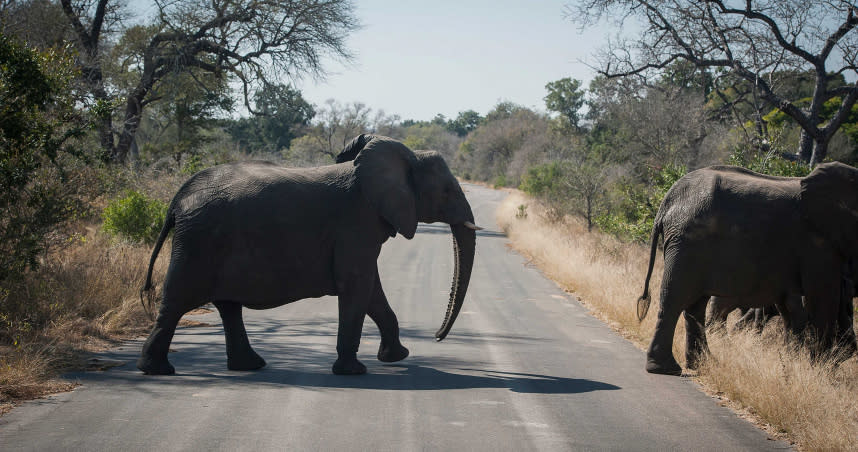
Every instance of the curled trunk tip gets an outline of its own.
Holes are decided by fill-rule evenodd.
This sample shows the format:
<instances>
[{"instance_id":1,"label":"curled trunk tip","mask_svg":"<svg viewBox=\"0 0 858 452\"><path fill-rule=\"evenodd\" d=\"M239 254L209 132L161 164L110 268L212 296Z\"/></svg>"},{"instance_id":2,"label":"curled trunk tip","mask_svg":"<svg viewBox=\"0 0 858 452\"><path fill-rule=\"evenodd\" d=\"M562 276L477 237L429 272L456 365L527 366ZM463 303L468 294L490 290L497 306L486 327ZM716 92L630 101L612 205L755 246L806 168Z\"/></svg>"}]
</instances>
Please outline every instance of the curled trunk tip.
<instances>
[{"instance_id":1,"label":"curled trunk tip","mask_svg":"<svg viewBox=\"0 0 858 452\"><path fill-rule=\"evenodd\" d=\"M450 296L444 320L440 329L435 333L436 342L444 339L451 329L461 309L470 279L475 251L475 230L463 224L450 225L453 237L455 264Z\"/></svg>"}]
</instances>

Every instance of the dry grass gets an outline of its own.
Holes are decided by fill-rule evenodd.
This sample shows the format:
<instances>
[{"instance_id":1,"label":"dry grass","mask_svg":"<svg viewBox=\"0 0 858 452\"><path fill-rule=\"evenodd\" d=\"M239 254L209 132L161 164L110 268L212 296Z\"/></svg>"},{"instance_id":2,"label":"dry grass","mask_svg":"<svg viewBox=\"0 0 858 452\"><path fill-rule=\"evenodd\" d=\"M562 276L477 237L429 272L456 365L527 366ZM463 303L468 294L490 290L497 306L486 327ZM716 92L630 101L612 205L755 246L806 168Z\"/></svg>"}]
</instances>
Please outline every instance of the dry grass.
<instances>
[{"instance_id":1,"label":"dry grass","mask_svg":"<svg viewBox=\"0 0 858 452\"><path fill-rule=\"evenodd\" d=\"M0 320L0 336L8 345L0 348L0 405L7 408L15 402L70 388L69 384L55 379L62 370L86 368L85 354L115 344L121 339L144 333L152 324L140 305L139 290L143 284L151 250L150 246L115 242L103 235L92 224L84 238L79 238L72 244L47 256L39 269L14 282L0 300L4 305L4 314ZM162 281L169 259L158 259L154 279Z\"/></svg>"},{"instance_id":2,"label":"dry grass","mask_svg":"<svg viewBox=\"0 0 858 452\"><path fill-rule=\"evenodd\" d=\"M774 434L787 438L803 450L854 450L858 431L858 362L854 357L838 366L828 363L811 365L807 354L784 344L777 324L772 323L761 336L748 331L724 335L711 330L709 340L712 356L703 363L697 377L706 390L723 399L735 409L749 413L750 418ZM591 311L642 348L648 344L654 330L655 312L651 312L644 322L638 323L635 312L636 300L641 294L649 256L648 247L626 244L599 233L587 233L585 228L573 220L555 224L546 222L538 203L518 192L512 192L497 210L498 222L508 235L515 249L529 257L549 276L570 292L574 292ZM651 291L654 295L652 311L657 310L657 297L663 262L659 254L651 283ZM684 332L680 320L674 340L674 354L682 365L684 358ZM520 206L527 204L528 218L516 218Z\"/></svg>"},{"instance_id":3,"label":"dry grass","mask_svg":"<svg viewBox=\"0 0 858 452\"><path fill-rule=\"evenodd\" d=\"M61 372L73 369L104 369L111 365L85 360L86 354L117 344L120 340L146 333L152 323L141 307L139 291L143 284L152 246L126 243L106 237L100 230L100 213L111 198L121 195L127 189L134 189L167 202L187 176L182 174L149 172L141 175L134 171L112 168L107 171L83 167L75 180L81 188L88 207L79 213L85 219L76 224L67 224L49 238L50 250L43 258L39 268L11 281L4 281L0 287L0 416L18 402L71 388L72 384L56 379ZM165 259L163 250L153 275L154 281L162 281L169 259Z\"/></svg>"},{"instance_id":4,"label":"dry grass","mask_svg":"<svg viewBox=\"0 0 858 452\"><path fill-rule=\"evenodd\" d=\"M545 209L537 202L516 191L512 191L497 210L497 220L510 239L514 248L536 263L542 271L568 291L573 293L601 319L619 331L627 338L641 347L646 345L654 332L655 312L650 312L643 322L638 322L635 309L637 299L641 296L649 254L648 249L636 246L631 246L605 234L587 233L585 226L576 221L551 223L545 220ZM659 259L656 263L650 285L650 293L657 294L661 283L662 263ZM682 365L684 358L684 340L674 340L674 354ZM527 205L527 218L517 218L519 205ZM681 321L677 329L676 338L684 338L684 328Z\"/></svg>"}]
</instances>

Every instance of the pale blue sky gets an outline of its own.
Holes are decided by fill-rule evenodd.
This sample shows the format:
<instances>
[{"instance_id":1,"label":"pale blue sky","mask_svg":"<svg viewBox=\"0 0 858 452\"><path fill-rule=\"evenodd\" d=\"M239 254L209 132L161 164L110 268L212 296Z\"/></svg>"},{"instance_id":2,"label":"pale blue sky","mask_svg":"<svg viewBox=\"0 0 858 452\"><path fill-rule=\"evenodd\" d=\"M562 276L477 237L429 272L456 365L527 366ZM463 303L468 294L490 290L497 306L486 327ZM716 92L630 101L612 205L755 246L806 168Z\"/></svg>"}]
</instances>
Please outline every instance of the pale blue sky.
<instances>
[{"instance_id":1,"label":"pale blue sky","mask_svg":"<svg viewBox=\"0 0 858 452\"><path fill-rule=\"evenodd\" d=\"M443 0L425 1L357 0L357 16L364 26L346 42L357 56L351 66L330 62L326 65L330 74L324 82L305 80L297 83L307 100L319 106L331 97L343 103L358 101L375 110L382 109L388 114L397 114L403 119L429 120L440 112L449 118L471 108L484 115L502 99L544 111L545 83L567 77L583 80L585 88L594 75L580 60L590 60L595 47L607 38L609 30L589 29L582 35L571 20L564 18L564 6L569 0L518 1L514 0Z\"/></svg>"}]
</instances>

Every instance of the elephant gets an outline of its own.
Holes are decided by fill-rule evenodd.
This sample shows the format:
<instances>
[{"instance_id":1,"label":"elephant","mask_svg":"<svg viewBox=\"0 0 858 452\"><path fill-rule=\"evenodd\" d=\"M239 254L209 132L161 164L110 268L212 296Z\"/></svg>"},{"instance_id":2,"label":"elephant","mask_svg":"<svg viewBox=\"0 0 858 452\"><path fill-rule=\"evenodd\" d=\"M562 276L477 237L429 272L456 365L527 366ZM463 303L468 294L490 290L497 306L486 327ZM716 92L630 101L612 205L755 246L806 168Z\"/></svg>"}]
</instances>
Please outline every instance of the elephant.
<instances>
[{"instance_id":1,"label":"elephant","mask_svg":"<svg viewBox=\"0 0 858 452\"><path fill-rule=\"evenodd\" d=\"M642 294L637 303L638 319L643 320L650 306L649 286L659 240L663 235L664 267L658 316L654 335L647 352L646 370L651 373L680 375L682 370L672 353L672 342L679 316L683 314L686 326L686 360L689 368L696 368L701 355L708 350L704 327L707 302L711 296L741 298L758 307L776 304L785 312L785 296L804 295L810 333L814 337L815 350L830 349L834 342L841 294L841 269L850 257L858 253L858 169L838 162L819 164L806 178L791 178L762 175L739 167L715 166L698 169L685 175L670 188L657 211L651 236L649 265Z\"/></svg>"},{"instance_id":2,"label":"elephant","mask_svg":"<svg viewBox=\"0 0 858 452\"><path fill-rule=\"evenodd\" d=\"M226 342L227 367L232 370L256 370L267 364L250 346L242 317L242 308L269 309L302 299L333 295L338 296L337 358L331 369L335 375L365 374L367 367L356 358L366 314L376 323L382 337L376 358L385 363L405 359L410 351L400 343L398 321L386 298L380 282L377 261L383 242L397 234L413 239L419 221L449 223L453 238L455 265L452 288L443 323L435 336L439 342L449 333L462 306L474 262L477 226L464 192L439 153L432 151L414 151L392 138L365 134L354 138L339 155L335 164L310 168L289 168L267 162L252 161L219 165L198 172L183 184L171 201L162 230L153 249L143 291L151 291L153 265L170 230L174 231L170 262L163 286L162 301L153 329L144 344L136 366L146 374L172 374L176 371L166 356L178 322L184 313L212 301L222 319Z\"/></svg>"},{"instance_id":3,"label":"elephant","mask_svg":"<svg viewBox=\"0 0 858 452\"><path fill-rule=\"evenodd\" d=\"M790 336L801 339L809 322L802 295L788 295L784 301L786 312L782 314L776 304L763 307L748 307L754 304L741 298L712 297L709 301L709 311L706 321L707 327L725 323L730 312L736 309L740 310L741 316L734 326L735 329L752 327L760 334L768 322L778 316L784 318L785 335L788 340ZM839 357L844 359L858 352L858 339L855 334L853 322L854 312L853 299L857 292L855 282L858 281L858 266L853 265L854 257L843 267L841 286L841 294L837 317L836 339L833 345L838 349Z\"/></svg>"},{"instance_id":4,"label":"elephant","mask_svg":"<svg viewBox=\"0 0 858 452\"><path fill-rule=\"evenodd\" d=\"M736 309L740 309L740 318L733 327L737 329L746 328L753 328L760 333L768 322L781 314L777 305L770 305L763 307L750 307L756 304L743 298L733 298L712 296L708 303L709 312L706 319L706 326L713 326L726 323L728 315ZM807 313L804 307L802 297L797 295L786 296L783 305L787 312L782 316L784 320L785 332L800 336L807 326Z\"/></svg>"}]
</instances>

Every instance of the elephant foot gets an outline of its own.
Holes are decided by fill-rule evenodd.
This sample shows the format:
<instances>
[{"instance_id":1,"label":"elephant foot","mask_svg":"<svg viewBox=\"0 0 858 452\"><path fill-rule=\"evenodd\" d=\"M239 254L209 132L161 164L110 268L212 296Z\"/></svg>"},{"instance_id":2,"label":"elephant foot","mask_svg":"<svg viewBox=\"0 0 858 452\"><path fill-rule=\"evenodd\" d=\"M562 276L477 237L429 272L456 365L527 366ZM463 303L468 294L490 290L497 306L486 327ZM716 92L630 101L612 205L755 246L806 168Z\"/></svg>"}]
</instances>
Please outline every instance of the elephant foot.
<instances>
[{"instance_id":1,"label":"elephant foot","mask_svg":"<svg viewBox=\"0 0 858 452\"><path fill-rule=\"evenodd\" d=\"M410 353L408 349L397 342L394 346L388 346L383 343L380 345L377 356L379 361L390 363L399 361L405 359Z\"/></svg>"},{"instance_id":2,"label":"elephant foot","mask_svg":"<svg viewBox=\"0 0 858 452\"><path fill-rule=\"evenodd\" d=\"M669 375L680 376L682 373L682 368L675 361L667 363L668 364L659 363L652 359L648 359L646 365L646 371L649 373Z\"/></svg>"},{"instance_id":3,"label":"elephant foot","mask_svg":"<svg viewBox=\"0 0 858 452\"><path fill-rule=\"evenodd\" d=\"M356 375L365 374L367 370L365 365L355 358L348 359L338 358L332 366L332 372L337 375Z\"/></svg>"},{"instance_id":4,"label":"elephant foot","mask_svg":"<svg viewBox=\"0 0 858 452\"><path fill-rule=\"evenodd\" d=\"M238 358L228 358L227 366L229 370L240 371L250 371L257 370L265 366L266 364L265 360L253 351L249 352L251 353L243 354Z\"/></svg>"},{"instance_id":5,"label":"elephant foot","mask_svg":"<svg viewBox=\"0 0 858 452\"><path fill-rule=\"evenodd\" d=\"M137 362L137 368L147 375L171 375L175 374L175 368L166 360L155 360L151 358L144 357L140 357Z\"/></svg>"}]
</instances>

